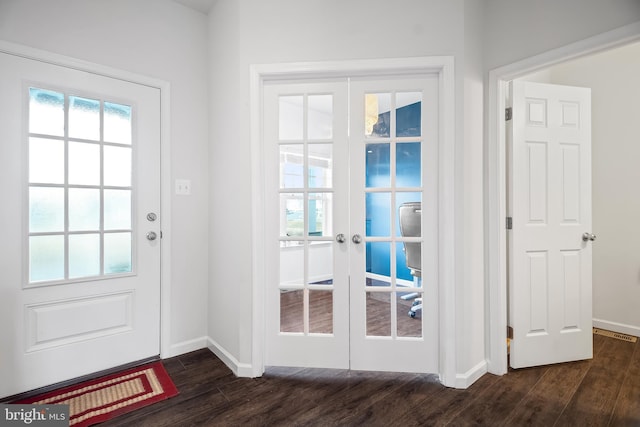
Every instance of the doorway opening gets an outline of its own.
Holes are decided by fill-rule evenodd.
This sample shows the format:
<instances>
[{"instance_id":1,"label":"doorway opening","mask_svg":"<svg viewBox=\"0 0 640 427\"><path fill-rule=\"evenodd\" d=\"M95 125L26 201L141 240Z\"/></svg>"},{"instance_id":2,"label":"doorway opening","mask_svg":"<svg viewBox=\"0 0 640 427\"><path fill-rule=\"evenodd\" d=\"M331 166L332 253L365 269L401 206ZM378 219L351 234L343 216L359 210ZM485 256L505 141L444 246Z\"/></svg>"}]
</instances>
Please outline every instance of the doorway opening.
<instances>
[{"instance_id":1,"label":"doorway opening","mask_svg":"<svg viewBox=\"0 0 640 427\"><path fill-rule=\"evenodd\" d=\"M507 348L504 344L507 337L507 319L508 305L507 282L507 231L504 220L507 216L506 181L506 147L504 115L508 82L518 78L579 57L584 57L636 42L640 39L637 25L630 25L613 31L597 36L491 71L489 81L489 136L487 150L487 168L488 172L487 191L487 221L488 239L487 266L489 282L488 352L489 372L500 375L507 373Z\"/></svg>"},{"instance_id":2,"label":"doorway opening","mask_svg":"<svg viewBox=\"0 0 640 427\"><path fill-rule=\"evenodd\" d=\"M265 237L269 224L264 220L269 214L263 210L268 196L264 178L267 169L264 163L266 152L262 124L265 85L272 81L316 80L354 77L363 78L375 78L382 75L433 75L436 80L438 117L438 133L437 137L439 174L437 243L439 252L437 267L439 291L436 304L438 308L437 319L432 326L437 330L438 373L445 385L453 385L455 381L455 340L442 340L443 336L453 336L454 300L455 292L451 281L453 266L452 248L453 224L445 218L452 218L453 208L452 199L445 200L442 194L453 187L453 145L452 140L453 120L453 63L450 57L420 58L308 64L262 65L252 67L252 124L253 160L254 170L261 172L254 175L254 236L257 243L254 247L254 268L258 273L254 281L254 313L252 374L257 377L264 372L266 361L266 329L262 322L267 313L265 306L268 296L267 288L269 284L266 278L269 268L266 262L268 258L268 242ZM348 235L349 241L356 245L355 236ZM333 242L335 237L333 232L326 240Z\"/></svg>"}]
</instances>

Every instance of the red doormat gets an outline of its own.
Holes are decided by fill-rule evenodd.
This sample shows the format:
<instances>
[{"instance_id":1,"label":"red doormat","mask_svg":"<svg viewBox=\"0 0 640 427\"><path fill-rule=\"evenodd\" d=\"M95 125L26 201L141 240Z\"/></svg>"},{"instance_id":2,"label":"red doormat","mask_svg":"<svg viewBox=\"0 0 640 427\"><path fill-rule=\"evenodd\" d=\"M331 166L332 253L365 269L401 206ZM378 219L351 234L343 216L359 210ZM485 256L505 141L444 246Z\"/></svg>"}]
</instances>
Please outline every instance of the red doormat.
<instances>
[{"instance_id":1,"label":"red doormat","mask_svg":"<svg viewBox=\"0 0 640 427\"><path fill-rule=\"evenodd\" d=\"M178 391L160 361L158 361L114 374L66 387L30 398L11 403L20 404L70 404L70 425L78 427L93 425L177 395Z\"/></svg>"}]
</instances>

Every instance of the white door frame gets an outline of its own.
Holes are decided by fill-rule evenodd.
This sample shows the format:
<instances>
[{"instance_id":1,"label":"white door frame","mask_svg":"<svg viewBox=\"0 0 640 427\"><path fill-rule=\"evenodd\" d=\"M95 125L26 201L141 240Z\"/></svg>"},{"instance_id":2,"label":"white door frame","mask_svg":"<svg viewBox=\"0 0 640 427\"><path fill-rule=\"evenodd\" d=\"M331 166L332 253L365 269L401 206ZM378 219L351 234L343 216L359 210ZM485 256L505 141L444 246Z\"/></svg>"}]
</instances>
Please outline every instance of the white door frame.
<instances>
[{"instance_id":1,"label":"white door frame","mask_svg":"<svg viewBox=\"0 0 640 427\"><path fill-rule=\"evenodd\" d=\"M164 358L173 356L170 344L170 317L171 273L170 269L171 263L170 253L171 243L171 225L170 138L170 86L168 82L138 74L50 52L0 40L0 52L51 64L156 88L160 90L160 113L161 127L160 131L161 157L160 173L161 177L161 210L160 215L162 231L164 231L161 241L161 255L160 296L161 300L160 315L160 356Z\"/></svg>"},{"instance_id":2,"label":"white door frame","mask_svg":"<svg viewBox=\"0 0 640 427\"><path fill-rule=\"evenodd\" d=\"M507 200L506 183L506 141L504 116L505 108L505 98L509 81L533 72L573 59L604 51L640 40L640 21L604 33L489 71L489 82L488 138L486 148L486 159L487 181L485 195L485 227L487 239L486 263L488 286L486 329L487 366L490 373L501 375L507 373L507 311L508 307L507 290L507 234L505 225Z\"/></svg>"},{"instance_id":3,"label":"white door frame","mask_svg":"<svg viewBox=\"0 0 640 427\"><path fill-rule=\"evenodd\" d=\"M266 313L265 302L266 286L265 279L265 227L263 207L265 198L262 129L262 89L265 81L288 79L344 77L412 74L429 72L439 74L439 111L440 116L439 137L439 253L439 302L439 380L446 386L454 387L456 379L455 308L455 261L454 257L455 223L454 197L455 129L454 58L450 55L429 57L323 62L254 65L250 66L250 81L252 189L252 342L251 366L244 366L245 372L238 371L238 375L257 377L264 373L265 317Z\"/></svg>"}]
</instances>

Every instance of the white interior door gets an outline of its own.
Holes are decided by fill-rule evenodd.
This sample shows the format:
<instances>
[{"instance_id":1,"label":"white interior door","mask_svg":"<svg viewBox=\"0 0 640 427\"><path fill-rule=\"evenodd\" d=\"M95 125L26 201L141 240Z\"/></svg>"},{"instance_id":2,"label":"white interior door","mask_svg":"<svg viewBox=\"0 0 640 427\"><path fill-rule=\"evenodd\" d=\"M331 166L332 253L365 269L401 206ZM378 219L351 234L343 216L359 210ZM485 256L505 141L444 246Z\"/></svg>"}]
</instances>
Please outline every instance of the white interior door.
<instances>
[{"instance_id":1,"label":"white interior door","mask_svg":"<svg viewBox=\"0 0 640 427\"><path fill-rule=\"evenodd\" d=\"M436 75L411 78L407 76L383 79L352 79L350 90L351 108L350 131L350 232L352 236L360 236L361 243L350 242L351 369L414 372L438 372L438 297L438 224L438 79ZM419 225L413 232L402 227L401 213L409 213ZM422 300L422 310L410 311L414 300ZM414 298L404 299L411 294Z\"/></svg>"},{"instance_id":2,"label":"white interior door","mask_svg":"<svg viewBox=\"0 0 640 427\"><path fill-rule=\"evenodd\" d=\"M591 122L590 89L515 81L512 85L513 120L506 126L512 132L509 157L510 167L509 209L513 227L509 234L509 283L510 303L509 318L513 331L509 364L517 368L592 358L592 288L591 145Z\"/></svg>"},{"instance_id":3,"label":"white interior door","mask_svg":"<svg viewBox=\"0 0 640 427\"><path fill-rule=\"evenodd\" d=\"M436 76L404 77L394 79L344 79L318 83L264 83L265 202L267 273L266 365L326 367L394 371L437 372L437 210L438 166L438 80ZM417 203L418 233L407 237L400 232L399 207L408 202ZM418 248L418 268L408 268L404 248L406 243ZM423 308L410 315L413 300L401 297L412 293L423 301Z\"/></svg>"},{"instance_id":4,"label":"white interior door","mask_svg":"<svg viewBox=\"0 0 640 427\"><path fill-rule=\"evenodd\" d=\"M348 328L349 320L349 287L347 245L338 242L333 236L348 232L348 188L344 185L348 180L347 95L347 81L328 83L266 84L264 88L265 188L267 196L265 203L267 268L266 275L267 288L266 297L267 314L265 364L273 366L298 366L340 368L349 368Z\"/></svg>"},{"instance_id":5,"label":"white interior door","mask_svg":"<svg viewBox=\"0 0 640 427\"><path fill-rule=\"evenodd\" d=\"M0 397L15 394L159 354L160 250L160 125L159 90L149 87L0 52L0 175L2 203L0 210L0 271L0 320L4 326L0 331Z\"/></svg>"}]
</instances>

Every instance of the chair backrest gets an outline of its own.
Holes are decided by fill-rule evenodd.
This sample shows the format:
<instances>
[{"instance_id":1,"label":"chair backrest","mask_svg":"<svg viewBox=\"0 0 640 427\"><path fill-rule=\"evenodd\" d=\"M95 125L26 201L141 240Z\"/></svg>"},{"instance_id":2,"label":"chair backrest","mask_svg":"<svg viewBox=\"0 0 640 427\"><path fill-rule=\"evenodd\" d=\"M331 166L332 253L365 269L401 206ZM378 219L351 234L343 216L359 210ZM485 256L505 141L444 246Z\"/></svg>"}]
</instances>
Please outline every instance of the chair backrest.
<instances>
[{"instance_id":1,"label":"chair backrest","mask_svg":"<svg viewBox=\"0 0 640 427\"><path fill-rule=\"evenodd\" d=\"M421 202L407 202L399 206L399 219L401 235L404 237L421 237ZM412 275L417 277L421 277L421 244L418 242L404 242L404 249L407 267L409 268Z\"/></svg>"}]
</instances>

